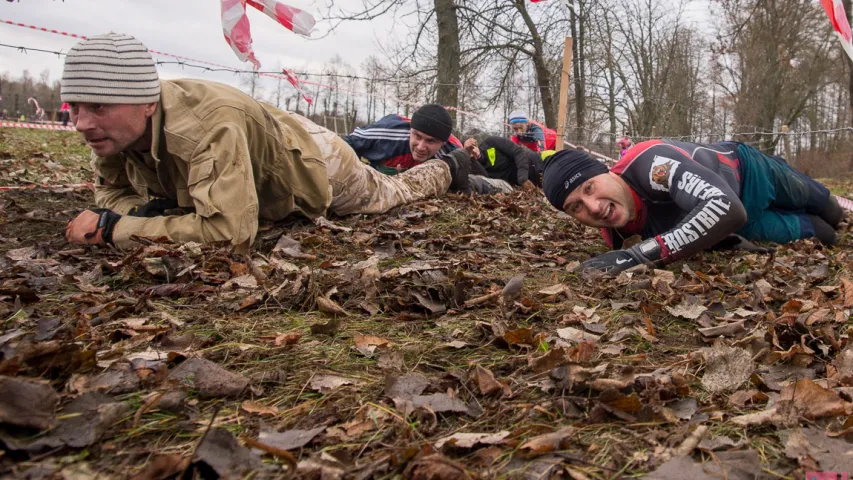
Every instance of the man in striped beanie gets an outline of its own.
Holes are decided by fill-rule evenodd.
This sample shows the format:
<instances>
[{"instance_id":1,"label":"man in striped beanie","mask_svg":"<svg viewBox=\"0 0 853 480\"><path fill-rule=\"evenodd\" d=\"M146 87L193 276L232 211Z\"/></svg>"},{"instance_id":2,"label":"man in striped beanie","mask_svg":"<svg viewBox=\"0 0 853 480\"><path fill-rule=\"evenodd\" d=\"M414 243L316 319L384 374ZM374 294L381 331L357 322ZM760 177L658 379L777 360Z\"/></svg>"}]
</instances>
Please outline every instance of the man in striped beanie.
<instances>
[{"instance_id":1,"label":"man in striped beanie","mask_svg":"<svg viewBox=\"0 0 853 480\"><path fill-rule=\"evenodd\" d=\"M353 150L334 133L298 115L263 104L231 86L205 80L160 80L152 57L144 45L129 35L110 33L81 41L67 53L61 85L61 100L70 104L72 121L92 149L93 168L97 176L95 199L98 208L83 212L66 226L66 239L75 244L107 244L122 248L134 246L134 236L165 237L177 242L204 242L227 241L246 252L256 237L259 219L275 221L296 213L315 218L325 214L382 213L394 207L446 192L454 176L446 162L433 159L391 178L361 163Z\"/></svg>"}]
</instances>

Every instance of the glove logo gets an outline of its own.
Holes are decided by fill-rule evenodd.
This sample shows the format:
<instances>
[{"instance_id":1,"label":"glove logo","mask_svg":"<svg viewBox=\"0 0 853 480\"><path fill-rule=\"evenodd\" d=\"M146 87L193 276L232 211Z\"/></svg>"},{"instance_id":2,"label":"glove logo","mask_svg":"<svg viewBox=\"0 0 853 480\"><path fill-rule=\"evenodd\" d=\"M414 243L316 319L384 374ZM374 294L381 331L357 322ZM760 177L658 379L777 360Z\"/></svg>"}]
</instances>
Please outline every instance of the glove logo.
<instances>
[{"instance_id":1,"label":"glove logo","mask_svg":"<svg viewBox=\"0 0 853 480\"><path fill-rule=\"evenodd\" d=\"M680 162L670 158L659 156L655 156L649 174L650 186L655 190L668 192L671 186L671 180L674 176L677 169L680 165Z\"/></svg>"},{"instance_id":2,"label":"glove logo","mask_svg":"<svg viewBox=\"0 0 853 480\"><path fill-rule=\"evenodd\" d=\"M617 265L621 265L630 261L631 261L631 259L625 258L620 258L616 260Z\"/></svg>"}]
</instances>

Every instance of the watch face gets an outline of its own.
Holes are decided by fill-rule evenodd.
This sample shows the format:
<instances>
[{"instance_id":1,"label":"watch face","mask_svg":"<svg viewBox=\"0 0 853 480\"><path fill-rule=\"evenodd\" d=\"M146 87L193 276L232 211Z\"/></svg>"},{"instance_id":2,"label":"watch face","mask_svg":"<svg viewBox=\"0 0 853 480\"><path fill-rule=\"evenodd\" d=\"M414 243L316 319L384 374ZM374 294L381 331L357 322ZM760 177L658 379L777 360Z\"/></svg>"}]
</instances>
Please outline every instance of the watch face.
<instances>
[{"instance_id":1,"label":"watch face","mask_svg":"<svg viewBox=\"0 0 853 480\"><path fill-rule=\"evenodd\" d=\"M642 253L646 254L654 252L659 247L656 240L653 238L646 240L640 244L640 249Z\"/></svg>"}]
</instances>

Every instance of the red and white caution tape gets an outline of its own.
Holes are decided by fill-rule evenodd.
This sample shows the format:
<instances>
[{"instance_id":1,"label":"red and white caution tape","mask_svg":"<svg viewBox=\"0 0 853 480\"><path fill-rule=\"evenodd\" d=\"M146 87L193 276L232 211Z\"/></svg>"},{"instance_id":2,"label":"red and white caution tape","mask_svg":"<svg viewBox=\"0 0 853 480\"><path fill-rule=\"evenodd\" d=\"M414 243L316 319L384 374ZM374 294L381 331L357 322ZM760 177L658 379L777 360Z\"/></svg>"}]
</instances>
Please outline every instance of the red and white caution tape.
<instances>
[{"instance_id":1,"label":"red and white caution tape","mask_svg":"<svg viewBox=\"0 0 853 480\"><path fill-rule=\"evenodd\" d=\"M303 97L310 106L313 102L312 98L307 95L302 89L299 84L299 80L295 74L291 70L283 69L282 71L285 76L292 85Z\"/></svg>"},{"instance_id":2,"label":"red and white caution tape","mask_svg":"<svg viewBox=\"0 0 853 480\"><path fill-rule=\"evenodd\" d=\"M252 70L236 69L225 65L159 51L151 49L148 50L153 54L224 69L231 71L243 73L251 73L266 77L286 80L292 83L290 78L282 74L276 74L257 72ZM311 85L330 90L335 90L355 95L387 99L402 104L418 107L422 104L401 99L391 96L383 96L360 91L356 91L328 85L322 83L304 80L298 80L298 83L304 85ZM0 23L2 23L60 35L83 39L87 38L86 36L12 21L0 19ZM450 106L445 106L446 109L458 112L460 114L478 118L484 118L481 113L466 111Z\"/></svg>"},{"instance_id":3,"label":"red and white caution tape","mask_svg":"<svg viewBox=\"0 0 853 480\"><path fill-rule=\"evenodd\" d=\"M246 5L247 4L261 11L286 28L298 34L305 36L309 36L315 24L313 16L299 9L278 2L274 0L221 0L221 16L224 36L226 41L240 60L244 62L250 61L256 70L260 68L260 62L256 59L252 46L252 39Z\"/></svg>"},{"instance_id":4,"label":"red and white caution tape","mask_svg":"<svg viewBox=\"0 0 853 480\"><path fill-rule=\"evenodd\" d=\"M849 211L853 211L853 202L849 199L836 195L835 196L835 197L839 204L842 208Z\"/></svg>"},{"instance_id":5,"label":"red and white caution tape","mask_svg":"<svg viewBox=\"0 0 853 480\"><path fill-rule=\"evenodd\" d=\"M853 33L846 14L841 0L821 0L822 5L829 18L837 37L840 42L842 47L849 57L853 60Z\"/></svg>"},{"instance_id":6,"label":"red and white caution tape","mask_svg":"<svg viewBox=\"0 0 853 480\"><path fill-rule=\"evenodd\" d=\"M42 120L44 119L45 113L44 109L40 107L37 100L33 97L29 97L28 99L28 103L35 106L37 119L41 121Z\"/></svg>"},{"instance_id":7,"label":"red and white caution tape","mask_svg":"<svg viewBox=\"0 0 853 480\"><path fill-rule=\"evenodd\" d=\"M41 189L48 190L76 189L81 188L87 188L94 191L94 184L89 182L89 183L68 184L58 185L44 185L40 184L22 185L0 186L0 191L25 190Z\"/></svg>"},{"instance_id":8,"label":"red and white caution tape","mask_svg":"<svg viewBox=\"0 0 853 480\"><path fill-rule=\"evenodd\" d=\"M45 130L53 130L76 131L75 127L71 126L65 126L54 124L50 124L28 123L18 122L0 121L0 127L15 128L40 129Z\"/></svg>"}]
</instances>

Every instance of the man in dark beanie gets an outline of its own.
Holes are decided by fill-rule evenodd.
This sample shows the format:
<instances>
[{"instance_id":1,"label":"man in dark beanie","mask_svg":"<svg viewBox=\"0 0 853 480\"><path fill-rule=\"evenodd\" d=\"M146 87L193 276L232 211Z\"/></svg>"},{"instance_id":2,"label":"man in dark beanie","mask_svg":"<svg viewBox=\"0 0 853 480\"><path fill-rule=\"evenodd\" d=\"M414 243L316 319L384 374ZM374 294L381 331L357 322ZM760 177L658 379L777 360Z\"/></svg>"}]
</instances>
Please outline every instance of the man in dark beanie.
<instances>
[{"instance_id":1,"label":"man in dark beanie","mask_svg":"<svg viewBox=\"0 0 853 480\"><path fill-rule=\"evenodd\" d=\"M314 218L331 213L338 215L380 213L413 201L446 193L452 178L446 161L428 160L396 177L386 176L362 163L341 137L303 117L257 101L237 89L215 82L199 80L159 80L155 64L146 47L132 36L112 33L83 39L67 53L61 84L61 100L69 103L72 122L90 146L97 182L95 194L96 209L86 210L69 223L65 230L67 241L78 244L110 244L122 249L135 246L134 236L165 237L178 242L201 242L228 241L244 252L254 241L260 220L278 220L295 213ZM437 135L449 136L449 118L438 118L424 122Z\"/></svg>"},{"instance_id":2,"label":"man in dark beanie","mask_svg":"<svg viewBox=\"0 0 853 480\"><path fill-rule=\"evenodd\" d=\"M468 180L468 166L467 157L462 161L462 155L454 152L462 147L461 142L452 135L452 120L446 109L440 105L428 104L422 106L415 111L411 119L395 114L390 114L369 125L358 127L349 135L344 138L359 157L366 159L372 167L388 175L394 175L407 170L433 158L441 159L449 165L453 179L450 188L452 192L470 193L471 189Z\"/></svg>"},{"instance_id":3,"label":"man in dark beanie","mask_svg":"<svg viewBox=\"0 0 853 480\"><path fill-rule=\"evenodd\" d=\"M440 105L428 104L416 109L411 119L395 114L390 114L369 125L357 128L345 139L359 157L366 159L374 168L388 175L395 175L432 158L437 158L447 163L451 171L452 179L449 192L486 194L507 193L512 192L512 187L505 182L482 175L470 175L471 165L466 151L462 149L462 143L451 134L452 120L446 109Z\"/></svg>"},{"instance_id":4,"label":"man in dark beanie","mask_svg":"<svg viewBox=\"0 0 853 480\"><path fill-rule=\"evenodd\" d=\"M824 186L791 167L778 157L770 157L747 145L731 142L703 145L662 139L642 142L629 149L621 160L609 169L583 151L565 150L553 155L545 165L543 187L550 204L586 225L600 228L608 246L617 249L587 261L581 266L614 274L631 267L646 263L666 264L715 246L760 251L768 251L751 244L749 240L783 243L813 237L828 245L836 243L835 229L844 215L837 201ZM622 250L624 239L637 234L645 241Z\"/></svg>"}]
</instances>

